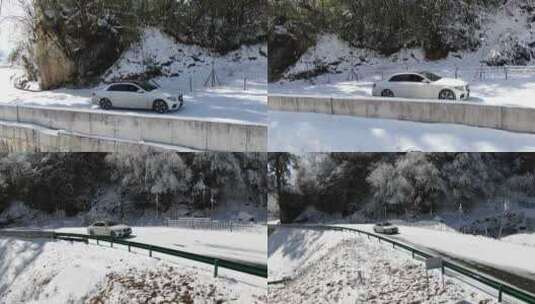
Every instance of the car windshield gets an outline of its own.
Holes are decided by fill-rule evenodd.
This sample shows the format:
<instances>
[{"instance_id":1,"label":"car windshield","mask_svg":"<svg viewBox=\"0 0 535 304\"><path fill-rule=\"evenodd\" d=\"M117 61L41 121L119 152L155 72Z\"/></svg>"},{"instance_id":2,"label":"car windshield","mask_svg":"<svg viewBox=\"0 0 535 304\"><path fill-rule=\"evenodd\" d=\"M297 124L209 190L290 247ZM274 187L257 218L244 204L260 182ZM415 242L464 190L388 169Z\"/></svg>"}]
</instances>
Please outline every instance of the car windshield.
<instances>
[{"instance_id":1,"label":"car windshield","mask_svg":"<svg viewBox=\"0 0 535 304\"><path fill-rule=\"evenodd\" d=\"M138 85L146 91L148 91L148 92L156 90L158 87L148 82L139 82Z\"/></svg>"},{"instance_id":2,"label":"car windshield","mask_svg":"<svg viewBox=\"0 0 535 304\"><path fill-rule=\"evenodd\" d=\"M428 79L433 82L438 81L443 78L433 73L425 71L418 73L424 76Z\"/></svg>"}]
</instances>

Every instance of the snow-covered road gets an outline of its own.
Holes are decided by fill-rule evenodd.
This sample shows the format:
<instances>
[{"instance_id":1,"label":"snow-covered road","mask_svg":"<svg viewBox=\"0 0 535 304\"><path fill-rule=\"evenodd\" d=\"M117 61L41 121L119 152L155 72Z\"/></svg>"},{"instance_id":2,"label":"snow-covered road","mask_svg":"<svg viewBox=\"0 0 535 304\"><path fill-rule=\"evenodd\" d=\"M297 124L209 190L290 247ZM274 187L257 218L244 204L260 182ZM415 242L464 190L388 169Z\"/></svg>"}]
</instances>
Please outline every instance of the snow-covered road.
<instances>
[{"instance_id":1,"label":"snow-covered road","mask_svg":"<svg viewBox=\"0 0 535 304\"><path fill-rule=\"evenodd\" d=\"M471 98L466 102L480 105L498 105L503 106L526 107L535 108L535 76L519 76L519 77L507 80L501 79L491 79L480 81L469 82L471 89ZM356 81L340 81L322 84L315 83L313 84L300 82L292 83L276 83L270 84L268 90L270 94L282 94L331 97L336 98L349 98L363 96L371 96L373 82L369 81L358 82ZM436 102L443 102L437 99Z\"/></svg>"},{"instance_id":2,"label":"snow-covered road","mask_svg":"<svg viewBox=\"0 0 535 304\"><path fill-rule=\"evenodd\" d=\"M440 252L461 260L474 262L517 274L521 276L535 280L535 260L528 257L535 256L535 247L522 245L481 236L477 236L459 233L451 230L445 231L434 229L415 227L400 225L400 234L392 237L393 238L413 244L420 247L429 249ZM373 232L373 225L364 224L360 225L338 225L345 227L358 229L369 232Z\"/></svg>"},{"instance_id":3,"label":"snow-covered road","mask_svg":"<svg viewBox=\"0 0 535 304\"><path fill-rule=\"evenodd\" d=\"M130 241L140 242L195 253L231 259L241 260L261 264L265 264L267 255L267 226L259 226L256 230L250 231L234 231L236 232L222 231L194 230L166 227L133 227L133 237L127 239ZM86 228L60 228L55 231L87 234Z\"/></svg>"},{"instance_id":4,"label":"snow-covered road","mask_svg":"<svg viewBox=\"0 0 535 304\"><path fill-rule=\"evenodd\" d=\"M497 300L456 279L446 278L445 287L442 286L441 277L437 272L430 272L429 283L426 279L426 272L423 263L412 259L409 255L377 242L370 242L367 238L350 233L278 227L269 239L269 281L290 277L290 281L282 284L270 285L268 289L268 299L269 303L402 303L463 303L467 301L471 303L497 303Z\"/></svg>"},{"instance_id":5,"label":"snow-covered road","mask_svg":"<svg viewBox=\"0 0 535 304\"><path fill-rule=\"evenodd\" d=\"M535 151L535 135L509 132L498 130L449 124L432 124L403 121L354 117L324 114L270 111L269 116L268 149L273 152L284 151L297 153L302 152L345 152L349 151L364 152L388 152L411 151L436 152L498 152L521 151Z\"/></svg>"},{"instance_id":6,"label":"snow-covered road","mask_svg":"<svg viewBox=\"0 0 535 304\"><path fill-rule=\"evenodd\" d=\"M233 302L246 304L253 303L266 303L266 286L265 279L222 269L218 278L213 278L213 266L182 259L149 258L145 252L129 253L125 250L114 248L61 241L52 242L40 241L25 241L0 238L0 303L38 303L42 304L69 303L165 303L177 302L186 303L214 303Z\"/></svg>"},{"instance_id":7,"label":"snow-covered road","mask_svg":"<svg viewBox=\"0 0 535 304\"><path fill-rule=\"evenodd\" d=\"M259 79L255 80L249 80L247 90L243 91L243 79L237 79L229 82L223 87L209 88L184 95L185 107L180 111L167 114L173 116L196 119L200 118L220 122L267 124L267 83ZM58 89L49 91L33 92L19 90L13 87L11 77L14 73L21 72L15 69L6 67L0 67L0 103L8 104L48 106L78 108L99 108L91 104L91 95L94 89ZM174 92L179 91L177 87L178 80L172 77L163 79L158 81L164 91ZM131 113L153 113L149 111L137 110L121 110L117 109L112 112Z\"/></svg>"}]
</instances>

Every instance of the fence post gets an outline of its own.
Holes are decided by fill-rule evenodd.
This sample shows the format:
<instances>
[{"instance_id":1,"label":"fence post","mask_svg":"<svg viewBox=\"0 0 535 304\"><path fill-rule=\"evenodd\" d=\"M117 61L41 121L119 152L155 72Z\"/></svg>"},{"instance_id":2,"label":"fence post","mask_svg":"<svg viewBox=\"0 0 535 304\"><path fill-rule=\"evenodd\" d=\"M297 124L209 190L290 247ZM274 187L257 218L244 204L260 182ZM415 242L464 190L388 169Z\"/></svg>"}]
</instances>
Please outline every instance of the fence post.
<instances>
[{"instance_id":1,"label":"fence post","mask_svg":"<svg viewBox=\"0 0 535 304\"><path fill-rule=\"evenodd\" d=\"M149 246L149 256L152 257L152 246Z\"/></svg>"},{"instance_id":2,"label":"fence post","mask_svg":"<svg viewBox=\"0 0 535 304\"><path fill-rule=\"evenodd\" d=\"M97 236L96 241L98 246L99 244L99 240Z\"/></svg>"},{"instance_id":3,"label":"fence post","mask_svg":"<svg viewBox=\"0 0 535 304\"><path fill-rule=\"evenodd\" d=\"M128 252L131 252L131 246L132 245L128 244Z\"/></svg>"},{"instance_id":4,"label":"fence post","mask_svg":"<svg viewBox=\"0 0 535 304\"><path fill-rule=\"evenodd\" d=\"M189 79L190 94L191 93L193 92L193 84L192 77L190 74Z\"/></svg>"},{"instance_id":5,"label":"fence post","mask_svg":"<svg viewBox=\"0 0 535 304\"><path fill-rule=\"evenodd\" d=\"M244 80L244 91L247 91L247 77L245 77Z\"/></svg>"},{"instance_id":6,"label":"fence post","mask_svg":"<svg viewBox=\"0 0 535 304\"><path fill-rule=\"evenodd\" d=\"M499 291L498 296L498 302L501 303L502 303L503 298L503 294L502 285L500 285L499 288L498 293Z\"/></svg>"},{"instance_id":7,"label":"fence post","mask_svg":"<svg viewBox=\"0 0 535 304\"><path fill-rule=\"evenodd\" d=\"M215 259L214 262L214 277L215 279L218 275L218 259Z\"/></svg>"},{"instance_id":8,"label":"fence post","mask_svg":"<svg viewBox=\"0 0 535 304\"><path fill-rule=\"evenodd\" d=\"M508 80L508 71L507 67L504 67L505 75L505 80Z\"/></svg>"},{"instance_id":9,"label":"fence post","mask_svg":"<svg viewBox=\"0 0 535 304\"><path fill-rule=\"evenodd\" d=\"M458 77L458 67L456 67L455 70L455 79L459 78Z\"/></svg>"},{"instance_id":10,"label":"fence post","mask_svg":"<svg viewBox=\"0 0 535 304\"><path fill-rule=\"evenodd\" d=\"M411 250L412 255L412 259L416 258L415 257L415 255L414 250Z\"/></svg>"},{"instance_id":11,"label":"fence post","mask_svg":"<svg viewBox=\"0 0 535 304\"><path fill-rule=\"evenodd\" d=\"M110 247L113 248L113 240L111 240L110 243Z\"/></svg>"}]
</instances>

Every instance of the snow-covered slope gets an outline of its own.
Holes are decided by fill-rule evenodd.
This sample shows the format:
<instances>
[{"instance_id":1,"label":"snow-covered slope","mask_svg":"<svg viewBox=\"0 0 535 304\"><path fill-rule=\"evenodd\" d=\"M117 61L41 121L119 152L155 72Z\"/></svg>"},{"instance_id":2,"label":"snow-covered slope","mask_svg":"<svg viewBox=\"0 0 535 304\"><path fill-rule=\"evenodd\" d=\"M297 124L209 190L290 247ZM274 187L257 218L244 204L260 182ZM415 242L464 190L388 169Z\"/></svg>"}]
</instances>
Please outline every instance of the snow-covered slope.
<instances>
[{"instance_id":1,"label":"snow-covered slope","mask_svg":"<svg viewBox=\"0 0 535 304\"><path fill-rule=\"evenodd\" d=\"M494 14L481 12L484 25L479 38L482 46L474 52L469 50L453 52L445 59L429 61L421 49L404 49L390 56L383 56L371 50L355 48L333 34L325 34L318 37L316 45L308 49L295 64L288 69L281 80L270 84L269 93L331 96L338 97L371 96L372 83L397 72L428 70L445 77L458 77L470 83L472 92L470 102L480 104L535 107L532 98L535 94L534 77L534 69L522 72L508 72L507 77L503 69L496 68L488 69L487 62L496 65L510 64L517 65L522 64L535 65L535 60L529 60L535 52L535 34L530 28L534 25L527 21L530 15L521 9L516 3L506 8L501 8ZM308 79L303 79L306 74L314 74L317 70L328 71ZM514 62L503 62L512 58L517 58ZM479 72L482 67L487 67L484 72Z\"/></svg>"},{"instance_id":2,"label":"snow-covered slope","mask_svg":"<svg viewBox=\"0 0 535 304\"><path fill-rule=\"evenodd\" d=\"M525 46L534 41L535 34L530 28L529 18L530 14L520 8L518 3L511 1L512 4L501 8L494 12L480 12L484 25L480 35L481 47L475 51L463 51L453 52L445 59L434 61L425 60L425 55L420 48L404 49L397 53L387 56L383 56L374 51L352 47L346 42L331 33L319 36L315 46L308 49L306 53L301 56L297 63L288 69L284 76L289 79L294 75L314 68L319 64L328 65L331 73L341 73L349 71L353 68L365 69L370 68L377 70L386 70L405 69L409 67L413 69L421 66L442 67L443 69L476 67L498 56L513 56L514 41ZM349 76L342 74L338 76L330 75L338 79Z\"/></svg>"},{"instance_id":3,"label":"snow-covered slope","mask_svg":"<svg viewBox=\"0 0 535 304\"><path fill-rule=\"evenodd\" d=\"M426 272L423 263L411 259L410 255L396 250L387 245L352 234L337 232L278 228L273 234L279 244L269 254L270 281L276 278L271 276L281 271L272 271L271 266L280 269L286 268L284 272L296 274L286 283L269 286L268 297L269 303L405 303L460 303L465 300L471 303L498 303L495 299L478 291L459 281L447 278L443 288L439 273L430 272L429 287L426 278Z\"/></svg>"},{"instance_id":4,"label":"snow-covered slope","mask_svg":"<svg viewBox=\"0 0 535 304\"><path fill-rule=\"evenodd\" d=\"M230 82L237 77L249 76L249 79L259 78L258 80L266 80L267 56L267 45L261 44L250 46L244 46L240 49L223 56L214 53L204 48L193 45L188 45L177 42L171 37L155 28L147 28L143 33L140 41L125 51L121 57L104 75L104 80L109 82L118 79L126 79L138 76L155 69L164 77L176 77L173 81L189 80L189 77L204 75L207 77L211 71L213 65L222 83Z\"/></svg>"},{"instance_id":5,"label":"snow-covered slope","mask_svg":"<svg viewBox=\"0 0 535 304\"><path fill-rule=\"evenodd\" d=\"M239 303L265 303L265 283L251 276L247 276L234 272L230 273L220 270L221 277L213 279L213 267L182 259L169 260L149 258L145 252L139 251L135 254L122 250L99 246L65 242L26 241L7 239L0 239L0 268L2 272L0 279L0 303L139 303L157 303L177 301L184 303L212 303L232 301Z\"/></svg>"}]
</instances>

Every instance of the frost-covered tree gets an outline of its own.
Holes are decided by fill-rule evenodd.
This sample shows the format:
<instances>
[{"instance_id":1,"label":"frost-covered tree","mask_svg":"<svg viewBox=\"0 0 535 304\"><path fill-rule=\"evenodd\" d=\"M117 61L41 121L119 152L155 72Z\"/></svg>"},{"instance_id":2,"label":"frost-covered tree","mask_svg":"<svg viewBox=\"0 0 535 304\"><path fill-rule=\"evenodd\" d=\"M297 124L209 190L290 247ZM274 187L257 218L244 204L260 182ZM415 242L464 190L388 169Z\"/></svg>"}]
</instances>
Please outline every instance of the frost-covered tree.
<instances>
[{"instance_id":1,"label":"frost-covered tree","mask_svg":"<svg viewBox=\"0 0 535 304\"><path fill-rule=\"evenodd\" d=\"M496 181L500 174L495 167L496 164L490 158L478 153L461 153L455 155L454 159L444 164L442 171L442 175L447 184L449 201L452 206L458 206L462 205L464 209L469 208L476 201L490 196L495 193Z\"/></svg>"},{"instance_id":2,"label":"frost-covered tree","mask_svg":"<svg viewBox=\"0 0 535 304\"><path fill-rule=\"evenodd\" d=\"M444 190L444 182L437 167L428 158L424 153L409 153L399 158L394 164L381 163L371 173L367 180L372 185L373 191L373 199L375 203L388 209L400 213L401 211L424 212L433 212L435 206L443 194Z\"/></svg>"}]
</instances>

